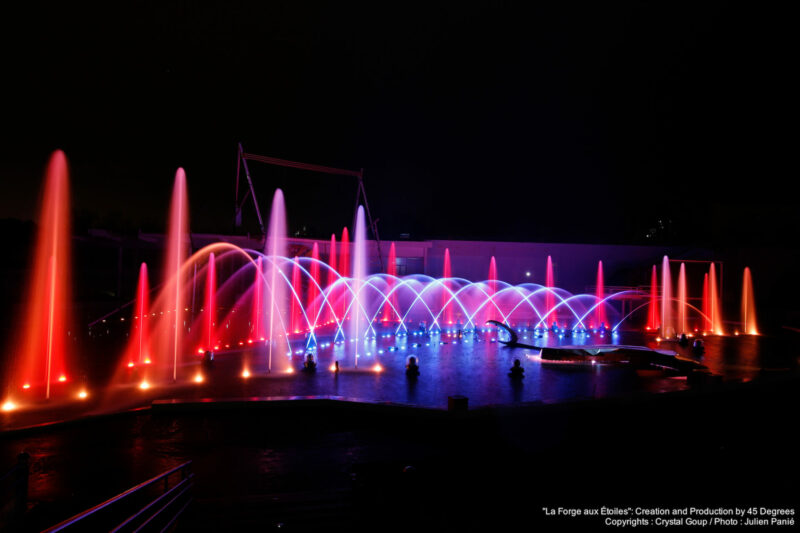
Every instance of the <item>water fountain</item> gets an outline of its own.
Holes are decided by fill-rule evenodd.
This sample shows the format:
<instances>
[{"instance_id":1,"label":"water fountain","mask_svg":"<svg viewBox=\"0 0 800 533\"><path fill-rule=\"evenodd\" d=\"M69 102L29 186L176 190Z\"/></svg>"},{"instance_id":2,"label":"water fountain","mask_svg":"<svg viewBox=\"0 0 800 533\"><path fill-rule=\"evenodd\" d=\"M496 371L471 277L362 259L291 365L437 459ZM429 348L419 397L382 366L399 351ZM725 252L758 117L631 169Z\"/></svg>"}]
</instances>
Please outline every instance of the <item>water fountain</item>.
<instances>
[{"instance_id":1,"label":"water fountain","mask_svg":"<svg viewBox=\"0 0 800 533\"><path fill-rule=\"evenodd\" d=\"M673 322L673 309L670 266L668 257L664 256L662 262L662 285L661 308L661 336L666 339L675 336L675 328Z\"/></svg>"},{"instance_id":2,"label":"water fountain","mask_svg":"<svg viewBox=\"0 0 800 533\"><path fill-rule=\"evenodd\" d=\"M745 267L743 274L741 312L741 320L743 332L748 335L759 335L756 321L755 303L752 279L752 275L749 267Z\"/></svg>"},{"instance_id":3,"label":"water fountain","mask_svg":"<svg viewBox=\"0 0 800 533\"><path fill-rule=\"evenodd\" d=\"M605 285L604 280L603 265L602 261L598 261L596 284L596 296L598 301L601 302L605 299ZM606 310L604 305L598 305L595 311L595 322L598 327L604 327L608 326L608 319L606 315Z\"/></svg>"},{"instance_id":4,"label":"water fountain","mask_svg":"<svg viewBox=\"0 0 800 533\"><path fill-rule=\"evenodd\" d=\"M266 259L268 287L268 322L269 326L267 332L267 371L271 373L273 366L273 352L277 349L277 353L282 354L286 353L288 349L288 336L283 325L285 321L286 285L280 277L284 275L281 270L282 262L286 252L286 219L283 194L282 189L277 189L274 195L271 209L268 236L266 240L265 251L268 255ZM288 367L283 364L279 368L284 371Z\"/></svg>"},{"instance_id":5,"label":"water fountain","mask_svg":"<svg viewBox=\"0 0 800 533\"><path fill-rule=\"evenodd\" d=\"M650 289L648 308L648 317L646 329L649 331L656 331L660 328L658 300L658 289L657 266L653 265L652 267Z\"/></svg>"},{"instance_id":6,"label":"water fountain","mask_svg":"<svg viewBox=\"0 0 800 533\"><path fill-rule=\"evenodd\" d=\"M680 335L688 333L688 309L686 272L685 263L682 262L680 265L678 281L677 300L678 314L677 329L676 333Z\"/></svg>"},{"instance_id":7,"label":"water fountain","mask_svg":"<svg viewBox=\"0 0 800 533\"><path fill-rule=\"evenodd\" d=\"M77 377L72 369L72 343L75 337L70 323L71 289L71 232L69 194L69 179L66 156L60 149L52 154L46 170L44 187L40 207L37 234L30 277L27 284L23 327L11 350L16 356L7 375L8 402L13 402L22 392L27 399L50 399L52 395L63 396L70 390L69 384Z\"/></svg>"},{"instance_id":8,"label":"water fountain","mask_svg":"<svg viewBox=\"0 0 800 533\"><path fill-rule=\"evenodd\" d=\"M711 323L711 331L717 335L724 335L722 313L721 299L718 289L716 270L715 262L712 262L709 269L709 303L710 311L709 315Z\"/></svg>"},{"instance_id":9,"label":"water fountain","mask_svg":"<svg viewBox=\"0 0 800 533\"><path fill-rule=\"evenodd\" d=\"M332 234L326 263L320 259L320 243L316 242L302 254L287 258L286 215L283 193L278 189L273 197L269 226L263 249L246 249L220 241L189 254L187 190L185 173L180 168L175 174L161 284L152 292L148 285L147 265L142 264L131 314L130 338L122 354L115 384L153 391L177 381L179 385L207 382L197 369L199 356L208 350L223 358L234 353L244 378L265 378L267 373L286 374L309 351L330 357L345 369L361 367L368 356L372 369L381 368L380 354L471 342L475 345L496 342L497 331L485 323L493 319L519 332L522 338L544 343L572 342L578 344L616 342L621 328L645 327L667 340L690 331L689 322L698 318L708 332L722 334L721 306L714 263L704 278L702 311L690 305L686 265L681 263L674 298L669 257L662 257L660 295L657 267L652 266L649 290L607 293L603 261L598 261L594 294L574 294L556 286L553 259L548 254L544 284L528 283L513 285L499 279L497 257L490 258L487 279L475 282L453 276L454 265L449 249L444 250L441 279L420 274L397 276L397 248L391 243L386 274L368 272L371 241L367 241L364 208L358 209L352 234L344 227L340 244ZM8 386L12 398L24 392L46 398L64 389L78 371L67 372L69 331L66 318L69 264L66 163L62 153L57 152L48 167L40 231L31 282L31 294L23 349ZM751 273L745 268L742 291L742 328L745 333L757 335ZM623 317L618 299L638 299L643 303ZM198 313L194 299L203 301Z\"/></svg>"}]
</instances>

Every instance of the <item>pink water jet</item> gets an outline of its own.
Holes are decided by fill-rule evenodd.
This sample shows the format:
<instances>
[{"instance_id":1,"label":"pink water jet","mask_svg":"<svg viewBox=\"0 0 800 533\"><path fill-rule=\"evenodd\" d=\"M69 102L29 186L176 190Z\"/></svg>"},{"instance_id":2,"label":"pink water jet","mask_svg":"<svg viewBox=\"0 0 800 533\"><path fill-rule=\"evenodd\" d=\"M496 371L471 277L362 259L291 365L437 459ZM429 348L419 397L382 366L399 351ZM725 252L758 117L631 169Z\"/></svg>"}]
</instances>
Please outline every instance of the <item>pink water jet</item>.
<instances>
[{"instance_id":1,"label":"pink water jet","mask_svg":"<svg viewBox=\"0 0 800 533\"><path fill-rule=\"evenodd\" d=\"M675 334L675 327L673 323L673 311L671 273L670 269L669 258L665 255L662 261L662 294L661 299L662 303L661 308L661 336L664 338L672 338Z\"/></svg>"},{"instance_id":2,"label":"pink water jet","mask_svg":"<svg viewBox=\"0 0 800 533\"><path fill-rule=\"evenodd\" d=\"M605 296L603 266L602 261L598 261L596 284L596 293L597 301L600 302L595 309L595 320L598 327L602 326L604 327L608 327L608 318L607 318L604 300Z\"/></svg>"},{"instance_id":3,"label":"pink water jet","mask_svg":"<svg viewBox=\"0 0 800 533\"><path fill-rule=\"evenodd\" d=\"M487 307L486 320L496 320L496 313L494 297L497 291L497 271L496 260L494 256L491 256L488 275L488 302Z\"/></svg>"},{"instance_id":4,"label":"pink water jet","mask_svg":"<svg viewBox=\"0 0 800 533\"><path fill-rule=\"evenodd\" d=\"M168 325L167 331L163 330L159 344L159 363L163 369L167 366L167 354L171 354L171 380L177 381L178 362L181 350L181 344L185 322L185 314L182 291L185 277L182 273L182 267L188 254L188 223L189 217L188 208L186 178L184 170L180 167L176 172L174 182L170 209L165 262L163 273L164 280L161 300L163 307L160 311L164 315Z\"/></svg>"},{"instance_id":5,"label":"pink water jet","mask_svg":"<svg viewBox=\"0 0 800 533\"><path fill-rule=\"evenodd\" d=\"M267 343L267 368L270 373L274 364L273 352L276 348L278 354L286 354L288 349L288 339L281 333L286 330L284 326L287 316L286 285L282 279L281 264L286 254L286 217L284 197L282 189L276 189L273 199L270 215L270 222L265 247L265 252L268 256L267 277L269 284L269 325ZM286 358L280 358L279 370L284 370L290 367Z\"/></svg>"},{"instance_id":6,"label":"pink water jet","mask_svg":"<svg viewBox=\"0 0 800 533\"><path fill-rule=\"evenodd\" d=\"M651 273L650 294L648 309L648 315L647 330L654 331L658 330L660 326L659 320L658 297L658 289L657 266L653 264Z\"/></svg>"},{"instance_id":7,"label":"pink water jet","mask_svg":"<svg viewBox=\"0 0 800 533\"><path fill-rule=\"evenodd\" d=\"M73 377L67 371L72 362L70 343L74 338L70 317L71 293L71 247L69 189L69 178L65 153L59 150L52 154L47 167L38 220L38 232L32 260L31 274L27 283L22 333L13 346L12 353L19 353L12 365L8 387L11 392L26 388L32 394L40 390L45 399L50 399L53 386L59 387Z\"/></svg>"},{"instance_id":8,"label":"pink water jet","mask_svg":"<svg viewBox=\"0 0 800 533\"><path fill-rule=\"evenodd\" d=\"M544 321L545 325L557 323L557 313L553 311L554 307L555 298L552 290L555 286L552 259L548 254L546 268L546 278L545 287L550 290L546 291L545 308L546 317Z\"/></svg>"},{"instance_id":9,"label":"pink water jet","mask_svg":"<svg viewBox=\"0 0 800 533\"><path fill-rule=\"evenodd\" d=\"M703 318L702 322L703 324L702 331L707 332L712 331L713 327L711 319L710 289L709 286L709 277L708 273L704 273L702 307Z\"/></svg>"},{"instance_id":10,"label":"pink water jet","mask_svg":"<svg viewBox=\"0 0 800 533\"><path fill-rule=\"evenodd\" d=\"M678 281L677 297L678 317L677 333L682 334L687 333L688 331L687 317L688 307L685 264L682 262L680 266Z\"/></svg>"},{"instance_id":11,"label":"pink water jet","mask_svg":"<svg viewBox=\"0 0 800 533\"><path fill-rule=\"evenodd\" d=\"M383 323L391 320L394 315L393 305L395 309L397 305L397 299L396 294L392 292L395 284L395 278L397 274L396 267L396 247L393 241L390 246L387 268L387 286L386 288L387 294L391 294L388 300L383 306L383 312L381 320Z\"/></svg>"},{"instance_id":12,"label":"pink water jet","mask_svg":"<svg viewBox=\"0 0 800 533\"><path fill-rule=\"evenodd\" d=\"M724 335L721 304L718 288L715 263L712 261L709 271L709 287L710 315L712 328L711 331L717 335Z\"/></svg>"},{"instance_id":13,"label":"pink water jet","mask_svg":"<svg viewBox=\"0 0 800 533\"><path fill-rule=\"evenodd\" d=\"M351 310L351 327L350 338L355 340L355 366L358 367L359 349L364 339L366 329L369 325L368 317L362 317L362 307L365 296L362 292L363 283L367 276L366 243L366 228L364 210L363 206L359 206L357 211L354 241L354 248L352 268L353 275L352 286L354 295Z\"/></svg>"},{"instance_id":14,"label":"pink water jet","mask_svg":"<svg viewBox=\"0 0 800 533\"><path fill-rule=\"evenodd\" d=\"M264 290L264 276L265 272L263 263L263 259L260 255L256 260L256 265L253 283L253 301L251 313L251 318L250 322L251 326L250 334L252 338L259 340L265 337L266 334L264 330L263 323L264 300L263 296Z\"/></svg>"},{"instance_id":15,"label":"pink water jet","mask_svg":"<svg viewBox=\"0 0 800 533\"><path fill-rule=\"evenodd\" d=\"M346 278L350 277L350 248L348 228L344 227L342 232L342 236L340 245L339 264L339 274ZM350 295L348 290L343 290L340 292L341 308L340 317L343 321L349 305L349 299Z\"/></svg>"},{"instance_id":16,"label":"pink water jet","mask_svg":"<svg viewBox=\"0 0 800 533\"><path fill-rule=\"evenodd\" d=\"M748 335L757 335L759 334L756 322L756 317L754 293L751 271L749 267L745 267L743 274L741 313L741 319L743 332Z\"/></svg>"},{"instance_id":17,"label":"pink water jet","mask_svg":"<svg viewBox=\"0 0 800 533\"><path fill-rule=\"evenodd\" d=\"M139 364L145 364L149 359L148 347L150 342L149 337L149 283L147 265L143 262L140 266L133 316L131 332L131 339L128 352L130 354L123 360L129 363L135 361Z\"/></svg>"},{"instance_id":18,"label":"pink water jet","mask_svg":"<svg viewBox=\"0 0 800 533\"><path fill-rule=\"evenodd\" d=\"M443 274L444 282L443 280L444 288L442 295L442 304L444 312L444 320L447 325L453 325L453 307L451 303L448 303L451 298L451 288L449 279L452 278L451 261L449 248L445 248L444 257Z\"/></svg>"},{"instance_id":19,"label":"pink water jet","mask_svg":"<svg viewBox=\"0 0 800 533\"><path fill-rule=\"evenodd\" d=\"M309 317L311 324L311 330L313 330L316 324L319 319L318 315L319 311L319 301L318 303L319 291L318 286L320 282L319 248L318 243L314 242L312 249L312 261L309 269L311 278L308 283L307 300L307 308L310 312Z\"/></svg>"},{"instance_id":20,"label":"pink water jet","mask_svg":"<svg viewBox=\"0 0 800 533\"><path fill-rule=\"evenodd\" d=\"M215 343L214 333L216 316L216 290L217 286L216 279L216 268L215 253L210 253L206 273L205 295L202 321L203 331L201 338L205 344L201 349L210 351L214 349Z\"/></svg>"},{"instance_id":21,"label":"pink water jet","mask_svg":"<svg viewBox=\"0 0 800 533\"><path fill-rule=\"evenodd\" d=\"M337 247L335 234L332 234L331 237L328 263L329 267L327 275L328 299L330 306L325 306L326 322L331 322L336 320L336 317L333 306L336 301L338 290L334 285L337 279Z\"/></svg>"}]
</instances>

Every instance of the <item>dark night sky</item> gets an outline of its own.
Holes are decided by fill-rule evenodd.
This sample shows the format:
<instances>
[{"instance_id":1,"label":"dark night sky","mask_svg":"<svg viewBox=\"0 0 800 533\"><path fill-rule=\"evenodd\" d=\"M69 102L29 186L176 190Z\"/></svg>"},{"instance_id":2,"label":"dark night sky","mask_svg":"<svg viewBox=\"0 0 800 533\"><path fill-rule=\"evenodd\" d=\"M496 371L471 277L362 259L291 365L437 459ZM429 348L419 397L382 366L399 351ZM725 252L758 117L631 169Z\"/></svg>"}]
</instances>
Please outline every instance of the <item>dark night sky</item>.
<instances>
[{"instance_id":1,"label":"dark night sky","mask_svg":"<svg viewBox=\"0 0 800 533\"><path fill-rule=\"evenodd\" d=\"M365 168L367 191L384 239L409 231L413 237L588 242L640 242L659 217L673 222L664 240L719 245L747 241L794 243L800 224L785 183L796 178L796 168L787 165L794 101L795 44L788 14L760 3L631 3L453 4L447 7L330 3L322 5L289 1L202 7L195 3L136 2L81 10L70 3L5 12L0 19L3 84L0 218L33 219L41 174L50 151L62 147L70 160L77 227L102 226L126 230L163 228L174 169L184 165L189 179L193 230L231 232L236 141L251 152L347 168ZM308 225L313 236L325 238L351 221L355 182L252 164L260 203L266 208L276 185L286 191L290 226Z\"/></svg>"}]
</instances>

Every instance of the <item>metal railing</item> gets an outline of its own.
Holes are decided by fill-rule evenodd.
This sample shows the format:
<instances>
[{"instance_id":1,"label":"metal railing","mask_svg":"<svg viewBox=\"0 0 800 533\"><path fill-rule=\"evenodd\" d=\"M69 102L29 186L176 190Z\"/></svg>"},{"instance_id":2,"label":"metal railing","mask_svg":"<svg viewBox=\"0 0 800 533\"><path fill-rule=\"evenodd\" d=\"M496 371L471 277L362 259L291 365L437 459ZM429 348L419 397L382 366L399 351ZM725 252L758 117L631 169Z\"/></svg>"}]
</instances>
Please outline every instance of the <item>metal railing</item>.
<instances>
[{"instance_id":1,"label":"metal railing","mask_svg":"<svg viewBox=\"0 0 800 533\"><path fill-rule=\"evenodd\" d=\"M112 498L47 529L45 533L64 531L110 531L115 532L164 531L173 526L178 518L190 503L194 474L190 472L191 460L142 483ZM170 487L170 478L175 478L172 485Z\"/></svg>"}]
</instances>

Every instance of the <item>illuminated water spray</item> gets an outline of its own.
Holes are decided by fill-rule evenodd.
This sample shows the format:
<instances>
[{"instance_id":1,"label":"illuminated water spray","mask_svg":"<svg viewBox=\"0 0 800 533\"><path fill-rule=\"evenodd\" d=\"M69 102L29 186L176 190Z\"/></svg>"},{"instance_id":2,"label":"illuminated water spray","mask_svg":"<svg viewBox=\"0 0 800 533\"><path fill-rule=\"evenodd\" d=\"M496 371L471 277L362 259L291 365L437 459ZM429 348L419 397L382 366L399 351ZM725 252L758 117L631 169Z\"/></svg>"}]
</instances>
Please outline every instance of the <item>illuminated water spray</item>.
<instances>
[{"instance_id":1,"label":"illuminated water spray","mask_svg":"<svg viewBox=\"0 0 800 533\"><path fill-rule=\"evenodd\" d=\"M52 384L68 381L67 367L70 357L68 343L71 332L68 309L71 300L70 281L71 264L69 186L68 168L65 154L60 150L53 153L47 166L38 222L38 231L31 272L26 291L23 333L17 344L22 346L9 384L14 390L18 385L27 390L33 385L38 388L42 385L45 398L50 399Z\"/></svg>"},{"instance_id":2,"label":"illuminated water spray","mask_svg":"<svg viewBox=\"0 0 800 533\"><path fill-rule=\"evenodd\" d=\"M557 322L556 313L553 311L555 299L551 289L555 287L553 267L551 256L548 254L546 266L546 279L545 286L548 290L546 294L545 303L546 301L545 308L546 313L545 326Z\"/></svg>"},{"instance_id":3,"label":"illuminated water spray","mask_svg":"<svg viewBox=\"0 0 800 533\"><path fill-rule=\"evenodd\" d=\"M709 285L710 315L712 328L712 332L717 335L724 335L720 296L718 292L718 284L715 263L712 262L709 271Z\"/></svg>"},{"instance_id":4,"label":"illuminated water spray","mask_svg":"<svg viewBox=\"0 0 800 533\"><path fill-rule=\"evenodd\" d=\"M743 275L741 314L742 325L744 333L751 335L759 335L756 321L756 316L754 294L751 271L749 267L745 267Z\"/></svg>"},{"instance_id":5,"label":"illuminated water spray","mask_svg":"<svg viewBox=\"0 0 800 533\"><path fill-rule=\"evenodd\" d=\"M661 325L661 337L669 338L675 335L675 329L673 323L673 313L671 279L670 265L668 257L665 255L662 261L662 286Z\"/></svg>"},{"instance_id":6,"label":"illuminated water spray","mask_svg":"<svg viewBox=\"0 0 800 533\"><path fill-rule=\"evenodd\" d=\"M387 266L387 289L386 293L391 295L384 304L383 309L382 321L385 322L391 320L393 316L393 307L397 308L397 298L393 290L397 273L396 264L396 250L395 243L391 242Z\"/></svg>"},{"instance_id":7,"label":"illuminated water spray","mask_svg":"<svg viewBox=\"0 0 800 533\"><path fill-rule=\"evenodd\" d=\"M602 261L598 261L596 284L596 295L598 302L602 302L605 297L603 265ZM606 313L605 304L599 304L595 310L595 318L597 326L603 325L604 327L608 327L608 319Z\"/></svg>"},{"instance_id":8,"label":"illuminated water spray","mask_svg":"<svg viewBox=\"0 0 800 533\"><path fill-rule=\"evenodd\" d=\"M308 304L307 307L310 311L311 322L310 329L312 333L318 321L319 307L317 299L319 295L318 285L320 284L320 279L319 248L318 243L314 242L312 249L312 262L310 266L310 272L311 278L308 283L307 300Z\"/></svg>"},{"instance_id":9,"label":"illuminated water spray","mask_svg":"<svg viewBox=\"0 0 800 533\"><path fill-rule=\"evenodd\" d=\"M688 309L687 304L687 290L685 265L682 261L680 265L678 281L677 297L678 313L678 323L676 333L683 334L688 331L687 320L687 313Z\"/></svg>"},{"instance_id":10,"label":"illuminated water spray","mask_svg":"<svg viewBox=\"0 0 800 533\"><path fill-rule=\"evenodd\" d=\"M708 273L704 273L703 287L702 310L703 316L703 332L712 331L713 327L711 320L710 289L709 284L709 277Z\"/></svg>"},{"instance_id":11,"label":"illuminated water spray","mask_svg":"<svg viewBox=\"0 0 800 533\"><path fill-rule=\"evenodd\" d=\"M444 254L443 274L444 280L444 291L442 291L442 304L444 311L445 322L448 326L453 324L453 306L448 303L451 296L451 290L449 278L452 278L452 272L449 248L446 248Z\"/></svg>"},{"instance_id":12,"label":"illuminated water spray","mask_svg":"<svg viewBox=\"0 0 800 533\"><path fill-rule=\"evenodd\" d=\"M144 364L148 358L147 347L149 343L149 321L148 317L149 313L149 286L147 266L143 261L140 268L134 311L133 322L133 337L135 345L136 355L136 359L139 364Z\"/></svg>"},{"instance_id":13,"label":"illuminated water spray","mask_svg":"<svg viewBox=\"0 0 800 533\"><path fill-rule=\"evenodd\" d=\"M496 260L494 256L491 256L488 274L488 299L486 320L495 320L495 308L494 297L497 291L497 271Z\"/></svg>"},{"instance_id":14,"label":"illuminated water spray","mask_svg":"<svg viewBox=\"0 0 800 533\"><path fill-rule=\"evenodd\" d=\"M330 247L328 262L331 268L328 269L327 280L327 287L333 287L329 292L328 297L332 303L336 301L337 289L339 287L334 286L337 279L336 271L337 263L337 247L335 234L331 234ZM335 309L330 306L325 306L326 322L330 322L335 321Z\"/></svg>"},{"instance_id":15,"label":"illuminated water spray","mask_svg":"<svg viewBox=\"0 0 800 533\"><path fill-rule=\"evenodd\" d=\"M204 329L203 339L205 343L205 350L212 350L215 344L214 333L216 309L216 268L215 253L210 253L206 273L206 281L203 325Z\"/></svg>"},{"instance_id":16,"label":"illuminated water spray","mask_svg":"<svg viewBox=\"0 0 800 533\"><path fill-rule=\"evenodd\" d=\"M651 273L650 294L648 309L648 316L647 329L653 331L659 330L660 325L659 320L658 297L658 289L657 266L653 264Z\"/></svg>"},{"instance_id":17,"label":"illuminated water spray","mask_svg":"<svg viewBox=\"0 0 800 533\"><path fill-rule=\"evenodd\" d=\"M276 189L270 214L270 221L265 251L269 256L268 273L269 285L269 310L268 366L268 371L272 371L273 349L279 341L283 349L278 353L285 353L288 346L288 340L279 336L281 319L286 314L282 312L286 302L286 285L281 277L279 262L286 252L286 219L284 197L281 189Z\"/></svg>"},{"instance_id":18,"label":"illuminated water spray","mask_svg":"<svg viewBox=\"0 0 800 533\"><path fill-rule=\"evenodd\" d=\"M363 206L359 206L357 211L354 240L354 248L352 268L353 276L353 282L352 286L354 294L351 310L354 316L351 322L351 338L356 339L355 366L358 367L359 347L363 341L364 335L362 329L362 323L365 327L370 325L365 321L361 320L361 316L364 296L362 293L362 285L367 276L366 253L366 227Z\"/></svg>"},{"instance_id":19,"label":"illuminated water spray","mask_svg":"<svg viewBox=\"0 0 800 533\"><path fill-rule=\"evenodd\" d=\"M175 175L170 211L167 241L167 251L164 274L165 280L164 286L171 296L165 310L171 329L171 347L162 351L166 353L172 352L172 381L177 381L178 360L180 352L183 326L184 308L182 301L183 277L181 273L181 269L187 256L188 232L188 208L186 178L184 170L180 167ZM169 344L169 335L164 337L165 343Z\"/></svg>"}]
</instances>

